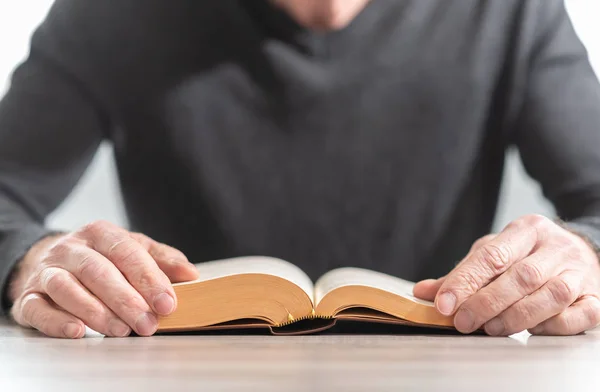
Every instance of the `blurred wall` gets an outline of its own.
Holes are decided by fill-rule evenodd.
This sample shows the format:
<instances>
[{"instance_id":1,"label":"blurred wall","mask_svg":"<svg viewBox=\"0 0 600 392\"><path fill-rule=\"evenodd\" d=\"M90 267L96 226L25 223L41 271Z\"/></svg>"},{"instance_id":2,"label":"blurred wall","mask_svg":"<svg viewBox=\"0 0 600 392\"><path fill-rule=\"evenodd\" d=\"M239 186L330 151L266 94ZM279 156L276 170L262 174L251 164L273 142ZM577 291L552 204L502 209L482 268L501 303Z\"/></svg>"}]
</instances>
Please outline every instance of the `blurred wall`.
<instances>
[{"instance_id":1,"label":"blurred wall","mask_svg":"<svg viewBox=\"0 0 600 392\"><path fill-rule=\"evenodd\" d=\"M78 186L67 200L49 219L49 225L65 229L76 228L92 220L105 219L124 226L127 225L119 192L110 145L102 145L93 163ZM53 0L37 0L33 1L0 1L0 95L8 86L8 78L14 66L26 56L28 47L28 40L32 31L43 18ZM522 167L516 153L511 151L505 176L499 211L496 220L496 231L515 217L530 213L552 214L552 208L540 193L538 185L527 176ZM589 50L591 60L600 75L600 0L567 0L567 5L574 21L578 32Z\"/></svg>"}]
</instances>

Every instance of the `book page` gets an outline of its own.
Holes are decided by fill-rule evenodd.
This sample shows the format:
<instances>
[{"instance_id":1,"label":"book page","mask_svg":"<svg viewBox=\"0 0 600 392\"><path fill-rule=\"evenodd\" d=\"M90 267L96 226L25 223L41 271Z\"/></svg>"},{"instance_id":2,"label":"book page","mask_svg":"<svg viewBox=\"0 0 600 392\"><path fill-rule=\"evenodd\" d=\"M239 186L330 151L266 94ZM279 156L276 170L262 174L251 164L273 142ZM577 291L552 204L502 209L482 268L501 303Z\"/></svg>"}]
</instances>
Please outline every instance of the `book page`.
<instances>
[{"instance_id":1,"label":"book page","mask_svg":"<svg viewBox=\"0 0 600 392\"><path fill-rule=\"evenodd\" d=\"M386 291L425 305L433 306L432 302L419 299L413 296L413 291L414 283L409 281L385 274L365 269L348 267L332 270L322 276L315 284L315 305L317 305L325 295L335 289L345 286L364 286L371 287Z\"/></svg>"},{"instance_id":2,"label":"book page","mask_svg":"<svg viewBox=\"0 0 600 392\"><path fill-rule=\"evenodd\" d=\"M256 256L248 256L207 262L195 264L200 274L200 278L196 281L203 281L210 280L227 276L245 274L263 274L275 276L288 280L301 288L307 294L310 299L313 299L313 284L309 277L298 267L290 263L280 259L270 257Z\"/></svg>"}]
</instances>

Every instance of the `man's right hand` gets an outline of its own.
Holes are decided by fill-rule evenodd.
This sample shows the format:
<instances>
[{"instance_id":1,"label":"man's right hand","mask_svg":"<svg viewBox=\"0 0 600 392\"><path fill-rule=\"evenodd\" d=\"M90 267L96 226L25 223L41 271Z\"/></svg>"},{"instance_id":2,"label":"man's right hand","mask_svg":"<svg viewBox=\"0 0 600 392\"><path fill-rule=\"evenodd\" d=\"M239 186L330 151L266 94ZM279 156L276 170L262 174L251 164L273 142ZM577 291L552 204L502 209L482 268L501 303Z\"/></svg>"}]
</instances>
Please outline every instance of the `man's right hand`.
<instances>
[{"instance_id":1,"label":"man's right hand","mask_svg":"<svg viewBox=\"0 0 600 392\"><path fill-rule=\"evenodd\" d=\"M9 297L13 304L11 314L20 325L37 329L48 336L67 338L81 338L85 332L85 325L107 336L123 337L129 335L133 329L138 335L147 336L154 334L157 328L157 315L168 315L176 309L177 300L171 283L198 279L198 271L180 251L155 241L142 234L129 232L110 223L99 221L88 225L73 233L46 238L35 245L19 264L10 282Z\"/></svg>"}]
</instances>

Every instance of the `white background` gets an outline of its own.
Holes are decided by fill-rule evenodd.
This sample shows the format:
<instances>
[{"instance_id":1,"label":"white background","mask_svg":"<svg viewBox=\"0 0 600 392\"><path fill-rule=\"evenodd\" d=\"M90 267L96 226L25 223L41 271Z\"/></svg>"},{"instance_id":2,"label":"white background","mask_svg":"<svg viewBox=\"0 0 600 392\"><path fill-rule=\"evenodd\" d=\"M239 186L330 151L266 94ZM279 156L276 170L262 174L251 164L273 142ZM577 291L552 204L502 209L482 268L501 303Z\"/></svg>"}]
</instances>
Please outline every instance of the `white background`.
<instances>
[{"instance_id":1,"label":"white background","mask_svg":"<svg viewBox=\"0 0 600 392\"><path fill-rule=\"evenodd\" d=\"M81 182L70 197L49 219L49 225L65 229L73 229L95 219L106 219L125 226L126 221L115 175L115 169L109 144L104 145L99 151L93 163ZM8 86L8 80L12 69L27 56L29 35L44 17L53 0L0 0L0 95ZM534 212L548 214L552 214L551 206L542 198L538 185L525 175L516 154L510 153L496 224L496 230L509 221L521 215ZM567 4L577 30L590 52L590 58L595 67L596 71L600 73L600 0L567 0Z\"/></svg>"}]
</instances>

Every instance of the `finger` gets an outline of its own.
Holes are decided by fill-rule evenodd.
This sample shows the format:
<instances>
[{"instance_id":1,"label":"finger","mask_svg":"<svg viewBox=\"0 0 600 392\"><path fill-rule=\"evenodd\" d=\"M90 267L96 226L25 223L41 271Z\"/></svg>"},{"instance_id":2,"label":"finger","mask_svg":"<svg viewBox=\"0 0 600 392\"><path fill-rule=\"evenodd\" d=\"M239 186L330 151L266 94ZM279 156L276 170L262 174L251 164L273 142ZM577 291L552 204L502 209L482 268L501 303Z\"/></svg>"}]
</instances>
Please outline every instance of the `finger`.
<instances>
[{"instance_id":1,"label":"finger","mask_svg":"<svg viewBox=\"0 0 600 392\"><path fill-rule=\"evenodd\" d=\"M190 263L184 263L177 261L173 260L169 260L159 259L157 261L157 265L170 280L173 283L186 282L195 280L199 278L200 276L198 269Z\"/></svg>"},{"instance_id":2,"label":"finger","mask_svg":"<svg viewBox=\"0 0 600 392\"><path fill-rule=\"evenodd\" d=\"M487 235L482 237L475 241L471 247L469 253L468 251L467 257L471 255L472 253L480 248L490 242L497 237L497 234L489 234Z\"/></svg>"},{"instance_id":3,"label":"finger","mask_svg":"<svg viewBox=\"0 0 600 392\"><path fill-rule=\"evenodd\" d=\"M561 313L547 320L535 327L529 330L530 333L536 335L575 335L598 326L600 322L600 300L592 296L586 296L581 298L568 308Z\"/></svg>"},{"instance_id":4,"label":"finger","mask_svg":"<svg viewBox=\"0 0 600 392\"><path fill-rule=\"evenodd\" d=\"M32 293L24 297L19 304L20 310L19 315L16 319L21 325L30 326L38 330L48 336L60 338L70 338L74 339L83 337L85 333L85 327L82 321L62 310L58 309L48 302L43 296L38 293Z\"/></svg>"},{"instance_id":5,"label":"finger","mask_svg":"<svg viewBox=\"0 0 600 392\"><path fill-rule=\"evenodd\" d=\"M122 337L130 335L131 330L128 325L119 319L110 309L87 290L81 284L72 274L65 270L60 268L47 268L40 275L40 284L43 291L60 307L81 320L89 327L98 332L108 336Z\"/></svg>"},{"instance_id":6,"label":"finger","mask_svg":"<svg viewBox=\"0 0 600 392\"><path fill-rule=\"evenodd\" d=\"M62 255L61 265L70 272L92 293L105 304L122 320L135 330L137 334L144 336L152 335L156 330L158 322L149 305L140 293L136 291L120 272L117 267L102 255L83 245L63 245L65 250L54 251L56 255Z\"/></svg>"},{"instance_id":7,"label":"finger","mask_svg":"<svg viewBox=\"0 0 600 392\"><path fill-rule=\"evenodd\" d=\"M544 285L551 277L556 275L557 256L555 252L550 250L541 249L521 261L512 265L507 271L492 282L465 300L457 312L454 321L456 329L464 333L471 333L490 320L503 312L528 295L534 292Z\"/></svg>"},{"instance_id":8,"label":"finger","mask_svg":"<svg viewBox=\"0 0 600 392\"><path fill-rule=\"evenodd\" d=\"M437 279L427 279L416 283L413 290L413 295L424 300L433 301L442 284L445 280L445 276ZM489 234L475 241L471 247L469 252L466 257L470 256L470 254L489 242L496 237L496 234Z\"/></svg>"},{"instance_id":9,"label":"finger","mask_svg":"<svg viewBox=\"0 0 600 392\"><path fill-rule=\"evenodd\" d=\"M108 222L98 222L87 226L82 230L83 237L89 240L93 248L113 263L129 282L142 296L158 315L168 315L176 309L176 297L169 278L160 270L155 261L141 245L130 236L128 232Z\"/></svg>"},{"instance_id":10,"label":"finger","mask_svg":"<svg viewBox=\"0 0 600 392\"><path fill-rule=\"evenodd\" d=\"M165 273L172 283L184 282L194 280L199 278L199 272L195 266L189 262L186 256L180 251L165 244L160 243L141 233L130 233L131 237L141 244L155 261L160 269Z\"/></svg>"},{"instance_id":11,"label":"finger","mask_svg":"<svg viewBox=\"0 0 600 392\"><path fill-rule=\"evenodd\" d=\"M441 314L452 315L456 310L467 298L475 293L505 271L513 264L529 255L538 243L538 226L542 224L529 218L515 221L507 226L501 233L492 240L475 251L454 270L448 276L439 291L435 301L436 307Z\"/></svg>"},{"instance_id":12,"label":"finger","mask_svg":"<svg viewBox=\"0 0 600 392\"><path fill-rule=\"evenodd\" d=\"M429 301L433 301L438 291L445 279L444 277L437 279L429 279L421 281L415 284L413 291L413 296Z\"/></svg>"},{"instance_id":13,"label":"finger","mask_svg":"<svg viewBox=\"0 0 600 392\"><path fill-rule=\"evenodd\" d=\"M562 312L566 309L577 299L581 292L580 283L582 279L580 275L571 273L564 273L552 278L538 290L532 294L518 301L498 316L486 323L485 328L486 333L493 336L503 335L506 336L534 327L543 322Z\"/></svg>"}]
</instances>

